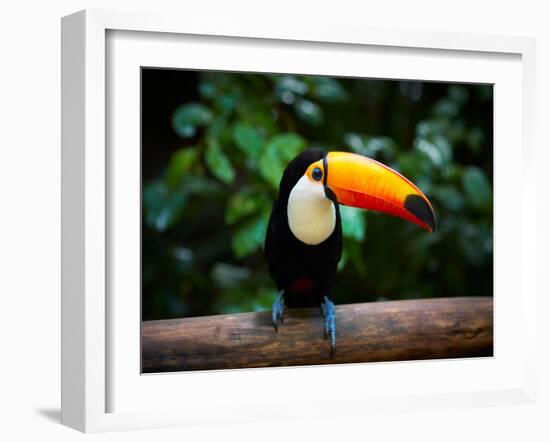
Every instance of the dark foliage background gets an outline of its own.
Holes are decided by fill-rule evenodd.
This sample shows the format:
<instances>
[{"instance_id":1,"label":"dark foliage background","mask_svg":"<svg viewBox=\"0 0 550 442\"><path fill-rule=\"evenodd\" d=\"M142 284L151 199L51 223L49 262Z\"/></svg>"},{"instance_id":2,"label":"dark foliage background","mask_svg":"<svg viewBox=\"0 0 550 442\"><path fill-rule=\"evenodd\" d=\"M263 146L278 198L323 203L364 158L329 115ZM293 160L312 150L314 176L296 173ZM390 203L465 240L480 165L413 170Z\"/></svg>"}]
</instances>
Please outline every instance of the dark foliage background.
<instances>
[{"instance_id":1,"label":"dark foliage background","mask_svg":"<svg viewBox=\"0 0 550 442\"><path fill-rule=\"evenodd\" d=\"M296 153L309 146L320 146L330 150L349 150L373 157L400 171L418 185L431 200L439 220L439 230L434 235L402 220L342 207L345 245L332 297L336 304L391 299L481 295L492 295L493 283L492 203L493 139L493 94L491 85L476 85L356 79L315 76L229 73L142 69L142 272L143 320L270 309L275 293L264 261L262 249L267 221L283 168Z\"/></svg>"}]
</instances>

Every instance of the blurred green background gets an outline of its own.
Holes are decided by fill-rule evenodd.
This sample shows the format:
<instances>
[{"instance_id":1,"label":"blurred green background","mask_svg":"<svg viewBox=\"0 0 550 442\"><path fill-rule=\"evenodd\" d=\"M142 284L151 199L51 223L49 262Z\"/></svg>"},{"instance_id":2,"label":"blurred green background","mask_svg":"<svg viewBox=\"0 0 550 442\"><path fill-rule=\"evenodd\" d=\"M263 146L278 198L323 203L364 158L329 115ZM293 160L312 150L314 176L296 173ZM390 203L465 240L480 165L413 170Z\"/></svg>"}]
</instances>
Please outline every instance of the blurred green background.
<instances>
[{"instance_id":1,"label":"blurred green background","mask_svg":"<svg viewBox=\"0 0 550 442\"><path fill-rule=\"evenodd\" d=\"M338 304L394 299L459 296L493 296L492 196L493 152L493 86L287 75L187 71L143 68L142 72L142 312L143 320L263 310L270 309L276 293L263 256L263 244L267 222L283 169L289 160L305 147L322 147L328 150L347 150L370 156L398 170L420 187L432 202L439 221L439 230L433 235L403 220L343 207L344 250L331 298Z\"/></svg>"}]
</instances>

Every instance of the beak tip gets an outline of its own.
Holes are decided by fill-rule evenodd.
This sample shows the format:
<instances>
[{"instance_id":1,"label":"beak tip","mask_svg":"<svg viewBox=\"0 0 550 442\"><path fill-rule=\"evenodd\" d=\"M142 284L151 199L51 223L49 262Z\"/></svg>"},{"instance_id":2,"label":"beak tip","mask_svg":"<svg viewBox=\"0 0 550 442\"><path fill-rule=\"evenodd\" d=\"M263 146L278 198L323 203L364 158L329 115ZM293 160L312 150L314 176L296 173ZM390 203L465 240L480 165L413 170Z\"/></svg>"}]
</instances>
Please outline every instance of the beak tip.
<instances>
[{"instance_id":1,"label":"beak tip","mask_svg":"<svg viewBox=\"0 0 550 442\"><path fill-rule=\"evenodd\" d=\"M411 194L406 197L404 204L405 209L409 211L413 215L432 233L437 230L437 220L434 212L431 206L422 196L415 194Z\"/></svg>"},{"instance_id":2,"label":"beak tip","mask_svg":"<svg viewBox=\"0 0 550 442\"><path fill-rule=\"evenodd\" d=\"M433 214L429 224L427 223L429 228L429 232L431 233L435 233L437 230L438 226L437 219L435 216L435 214Z\"/></svg>"}]
</instances>

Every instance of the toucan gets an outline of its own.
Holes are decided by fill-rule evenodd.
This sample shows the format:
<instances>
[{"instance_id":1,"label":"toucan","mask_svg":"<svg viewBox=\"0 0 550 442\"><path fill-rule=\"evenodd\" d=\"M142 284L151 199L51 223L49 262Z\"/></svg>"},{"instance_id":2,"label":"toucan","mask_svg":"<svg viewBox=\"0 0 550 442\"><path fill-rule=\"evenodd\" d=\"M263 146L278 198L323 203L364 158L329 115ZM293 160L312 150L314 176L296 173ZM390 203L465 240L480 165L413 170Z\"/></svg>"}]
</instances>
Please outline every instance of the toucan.
<instances>
[{"instance_id":1,"label":"toucan","mask_svg":"<svg viewBox=\"0 0 550 442\"><path fill-rule=\"evenodd\" d=\"M334 354L336 343L335 313L334 304L329 298L330 290L342 252L342 224L339 205L343 205L380 212L405 219L431 232L436 230L436 217L430 201L414 184L398 172L375 160L362 155L346 152L327 152L315 147L300 152L287 166L280 181L278 196L274 202L266 233L264 250L269 272L275 283L279 292L272 307L272 319L276 332L283 322L285 308L310 307L320 307L324 320L324 338L330 337L330 355Z\"/></svg>"}]
</instances>

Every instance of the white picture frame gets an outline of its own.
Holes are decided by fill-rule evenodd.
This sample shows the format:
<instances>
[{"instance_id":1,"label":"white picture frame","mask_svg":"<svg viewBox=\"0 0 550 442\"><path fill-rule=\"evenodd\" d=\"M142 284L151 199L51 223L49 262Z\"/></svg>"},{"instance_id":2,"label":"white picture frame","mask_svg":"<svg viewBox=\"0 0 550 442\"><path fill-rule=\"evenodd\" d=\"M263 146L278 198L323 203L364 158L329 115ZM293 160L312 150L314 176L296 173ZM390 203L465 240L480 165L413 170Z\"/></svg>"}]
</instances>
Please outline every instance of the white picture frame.
<instances>
[{"instance_id":1,"label":"white picture frame","mask_svg":"<svg viewBox=\"0 0 550 442\"><path fill-rule=\"evenodd\" d=\"M526 339L535 334L536 291L533 260L535 256L535 194L525 189L534 189L535 146L532 137L535 89L535 48L533 39L394 30L359 29L323 24L283 29L267 22L239 23L215 22L197 17L183 22L180 17L154 16L150 14L87 10L63 18L62 25L62 387L62 423L85 432L266 420L326 415L330 408L333 415L359 414L382 408L388 412L424 408L447 408L508 403L532 403L535 394L534 339ZM274 406L256 407L254 392L228 402L226 397L210 405L208 414L198 404L194 410L176 406L165 397L167 407L114 410L109 398L114 387L112 374L114 357L110 336L116 332L116 318L107 292L111 287L109 268L111 256L109 246L114 231L108 228L108 220L117 198L109 193L110 161L107 143L112 135L106 131L106 122L109 118L107 70L109 52L107 35L113 32L155 33L182 39L186 36L211 36L248 42L271 41L288 48L306 42L310 45L331 45L335 51L353 47L375 47L380 52L400 47L402 51L427 50L435 58L449 54L469 53L481 60L493 54L515 57L520 63L521 91L517 91L519 102L518 141L521 145L521 172L523 187L517 191L522 204L517 219L521 237L516 244L518 254L506 264L520 269L521 278L513 281L518 289L516 304L523 314L520 318L524 348L509 375L506 364L497 366L502 372L498 382L486 389L479 385L465 383L461 392L446 390L445 380L426 393L400 392L398 382L395 391L380 391L370 396L360 391L355 396L337 395L324 399L313 397L308 400L309 408L290 404L285 408ZM234 383L239 386L249 383L254 391L278 370L269 372L257 370L245 378L236 372L186 374L200 387L201 382ZM421 376L427 366L421 363L403 363L396 369L386 364L384 371L406 370L410 376ZM156 375L142 391L163 388L170 388L173 377ZM304 381L302 371L298 370L279 370L285 383ZM365 366L359 364L344 369L348 378L358 378ZM451 372L466 369L459 361L449 361L445 369ZM504 162L495 161L495 175L505 168ZM237 411L234 416L222 410L228 403ZM506 323L499 329L496 321L497 333L505 331ZM496 209L495 224L500 223ZM504 118L495 111L495 119ZM339 406L327 407L328 401ZM496 349L495 361L500 357Z\"/></svg>"}]
</instances>

